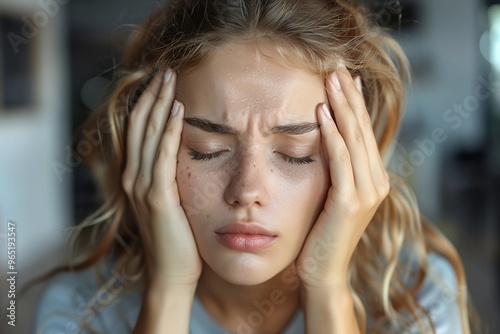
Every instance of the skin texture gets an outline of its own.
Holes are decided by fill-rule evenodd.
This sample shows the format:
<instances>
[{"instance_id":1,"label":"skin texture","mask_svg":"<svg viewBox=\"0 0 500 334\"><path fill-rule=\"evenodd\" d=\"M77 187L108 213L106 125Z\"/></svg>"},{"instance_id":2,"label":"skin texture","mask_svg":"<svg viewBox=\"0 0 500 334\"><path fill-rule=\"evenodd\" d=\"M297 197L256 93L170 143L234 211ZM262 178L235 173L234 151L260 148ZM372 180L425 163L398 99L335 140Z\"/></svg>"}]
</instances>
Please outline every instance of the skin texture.
<instances>
[{"instance_id":1,"label":"skin texture","mask_svg":"<svg viewBox=\"0 0 500 334\"><path fill-rule=\"evenodd\" d=\"M153 81L132 112L127 147L127 164L123 177L124 186L136 214L143 239L147 239L149 281L136 332L187 332L189 325L189 307L195 290L205 307L221 326L234 332L259 304L273 298L273 291L279 290L280 296L254 333L282 332L300 304L305 312L307 333L359 333L348 285L348 267L356 246L378 207L390 190L389 181L380 157L363 97L359 78L353 79L342 63L327 80L284 61L272 48L264 50L269 57L265 57L249 44L229 43L222 47L206 62L194 71L178 75L170 71ZM222 246L214 238L215 230L236 220L257 222L277 235L276 243L259 252L232 251ZM313 123L308 132L298 135L275 133L276 127L304 122ZM216 130L231 128L230 134L199 129L199 118L221 124ZM185 293L185 307L177 307L172 295ZM164 112L172 108L170 116Z\"/></svg>"},{"instance_id":2,"label":"skin texture","mask_svg":"<svg viewBox=\"0 0 500 334\"><path fill-rule=\"evenodd\" d=\"M298 135L282 134L269 134L274 126L308 122L317 124L316 107L327 100L323 80L316 75L263 57L249 46L230 44L220 50L206 65L187 75L179 77L177 97L186 107L185 118L198 117L233 127L239 134L224 134L207 132L188 124L184 125L178 159L177 178L181 204L185 208L201 256L206 264L199 283L198 293L209 305L214 298L220 305L229 304L233 296L240 296L237 305L244 305L248 298L259 300L269 299L269 286L277 287L285 285L281 274L297 258L308 232L322 209L329 185L328 167L321 141L319 126L310 132ZM214 239L214 230L235 220L254 221L266 227L278 235L278 240L263 251L254 253L234 251L226 248ZM223 151L218 157L210 160L192 160L192 150L205 154ZM294 157L310 157L313 161L305 164L291 163L283 155ZM214 313L228 312L229 306L225 308ZM224 294L213 294L214 289ZM281 289L290 293L290 287ZM297 296L287 297L296 300Z\"/></svg>"},{"instance_id":3,"label":"skin texture","mask_svg":"<svg viewBox=\"0 0 500 334\"><path fill-rule=\"evenodd\" d=\"M186 210L202 258L224 281L239 285L254 285L262 283L279 273L297 257L307 234L323 206L329 184L327 165L322 147L319 127L308 133L299 135L281 134L269 134L274 126L307 122L316 123L315 107L327 99L322 80L318 77L298 69L288 68L258 55L253 49L240 45L229 45L220 50L207 65L188 75L179 77L177 97L186 107L186 118L198 117L230 126L241 133L233 135L207 132L188 124L184 126L178 160L177 179L182 205ZM254 221L278 234L278 241L260 253L230 251L214 239L213 234L215 230L236 220ZM223 151L219 156L210 160L194 160L190 154L193 150L205 154ZM310 157L314 161L304 164L286 162L284 155L295 157Z\"/></svg>"}]
</instances>

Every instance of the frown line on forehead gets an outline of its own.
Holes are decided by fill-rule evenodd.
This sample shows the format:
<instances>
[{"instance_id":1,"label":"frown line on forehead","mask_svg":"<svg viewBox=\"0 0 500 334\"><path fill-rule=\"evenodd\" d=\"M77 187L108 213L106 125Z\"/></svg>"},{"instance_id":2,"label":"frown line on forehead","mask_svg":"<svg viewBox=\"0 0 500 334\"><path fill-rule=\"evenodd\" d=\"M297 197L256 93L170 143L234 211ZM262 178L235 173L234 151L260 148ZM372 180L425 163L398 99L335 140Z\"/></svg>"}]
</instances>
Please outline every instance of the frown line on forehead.
<instances>
[{"instance_id":1,"label":"frown line on forehead","mask_svg":"<svg viewBox=\"0 0 500 334\"><path fill-rule=\"evenodd\" d=\"M185 117L184 122L189 125L210 133L228 134L235 135L241 135L240 131L239 131L228 125L224 124L217 123L204 118L198 117ZM319 124L316 122L298 122L300 123L295 123L283 125L277 125L272 127L270 133L265 133L265 135L274 134L299 135L306 134L319 129Z\"/></svg>"}]
</instances>

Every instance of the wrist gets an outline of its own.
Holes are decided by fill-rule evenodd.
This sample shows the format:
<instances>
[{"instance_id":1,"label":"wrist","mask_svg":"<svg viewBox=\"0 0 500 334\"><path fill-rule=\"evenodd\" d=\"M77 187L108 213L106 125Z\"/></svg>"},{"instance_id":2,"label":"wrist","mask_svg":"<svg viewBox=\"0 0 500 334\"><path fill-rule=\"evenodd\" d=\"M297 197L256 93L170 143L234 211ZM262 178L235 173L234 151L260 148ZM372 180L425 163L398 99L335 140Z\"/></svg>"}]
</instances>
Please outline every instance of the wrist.
<instances>
[{"instance_id":1,"label":"wrist","mask_svg":"<svg viewBox=\"0 0 500 334\"><path fill-rule=\"evenodd\" d=\"M160 281L149 281L145 288L141 309L134 333L189 333L189 324L192 304L196 289L196 284L175 283Z\"/></svg>"},{"instance_id":2,"label":"wrist","mask_svg":"<svg viewBox=\"0 0 500 334\"><path fill-rule=\"evenodd\" d=\"M306 298L310 300L312 299L317 300L325 300L329 301L334 300L347 300L352 299L351 290L347 281L342 281L320 286L316 285L301 284L301 295Z\"/></svg>"},{"instance_id":3,"label":"wrist","mask_svg":"<svg viewBox=\"0 0 500 334\"><path fill-rule=\"evenodd\" d=\"M154 296L160 297L166 295L194 295L197 287L197 282L191 283L167 282L160 280L152 280L148 282L145 288L145 294L148 298L149 296L156 297Z\"/></svg>"},{"instance_id":4,"label":"wrist","mask_svg":"<svg viewBox=\"0 0 500 334\"><path fill-rule=\"evenodd\" d=\"M350 286L347 274L345 275L338 275L337 277L329 278L328 280L312 279L305 280L301 278L301 289L305 292L315 292L315 291L328 293L329 294L332 292L337 292L350 291Z\"/></svg>"},{"instance_id":5,"label":"wrist","mask_svg":"<svg viewBox=\"0 0 500 334\"><path fill-rule=\"evenodd\" d=\"M176 301L192 301L196 292L197 282L195 283L168 282L161 280L151 280L146 283L144 294L145 302L151 305L161 305L166 306Z\"/></svg>"},{"instance_id":6,"label":"wrist","mask_svg":"<svg viewBox=\"0 0 500 334\"><path fill-rule=\"evenodd\" d=\"M341 333L360 333L354 309L354 301L348 284L337 284L328 286L301 286L301 298L304 309L306 329L306 333Z\"/></svg>"}]
</instances>

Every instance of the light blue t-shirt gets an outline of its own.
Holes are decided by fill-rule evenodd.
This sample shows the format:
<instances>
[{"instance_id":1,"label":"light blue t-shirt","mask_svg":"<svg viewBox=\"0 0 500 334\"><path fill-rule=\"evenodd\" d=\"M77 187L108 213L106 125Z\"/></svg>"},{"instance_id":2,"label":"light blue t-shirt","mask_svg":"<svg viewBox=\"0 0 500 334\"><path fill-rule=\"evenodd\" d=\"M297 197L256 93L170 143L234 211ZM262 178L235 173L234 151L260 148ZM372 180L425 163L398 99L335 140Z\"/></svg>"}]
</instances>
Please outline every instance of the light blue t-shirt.
<instances>
[{"instance_id":1,"label":"light blue t-shirt","mask_svg":"<svg viewBox=\"0 0 500 334\"><path fill-rule=\"evenodd\" d=\"M138 317L141 306L142 296L139 289L124 289L109 304L110 291L117 292L125 286L127 279L117 273L103 272L104 277L108 278L114 276L120 278L112 284L101 289L101 293L96 294L102 284L98 283L95 269L88 269L77 273L69 272L60 274L51 279L43 291L39 300L32 333L41 334L60 334L93 333L90 329L81 329L80 322L82 318L86 319L98 333L115 334L124 334L132 332ZM430 314L436 328L436 334L458 334L463 333L461 325L457 300L457 283L455 273L450 263L442 257L435 254L429 254L430 273L442 279L445 286L427 278L417 297L418 301ZM228 334L207 312L197 297L195 296L191 310L190 327L190 334ZM283 334L305 334L304 312L299 308ZM251 334L253 326L242 319L240 332L234 334ZM89 302L94 306L90 310L86 307ZM419 333L416 326L414 333ZM93 296L96 302L90 301Z\"/></svg>"}]
</instances>

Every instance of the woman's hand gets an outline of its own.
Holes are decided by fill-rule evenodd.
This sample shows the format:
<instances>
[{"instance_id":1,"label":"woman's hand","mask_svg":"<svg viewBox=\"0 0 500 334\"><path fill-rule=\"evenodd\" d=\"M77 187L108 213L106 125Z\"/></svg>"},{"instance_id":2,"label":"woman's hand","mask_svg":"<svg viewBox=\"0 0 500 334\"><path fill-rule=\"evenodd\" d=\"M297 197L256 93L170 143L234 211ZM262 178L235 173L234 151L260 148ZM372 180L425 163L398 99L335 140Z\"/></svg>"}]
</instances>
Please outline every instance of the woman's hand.
<instances>
[{"instance_id":1,"label":"woman's hand","mask_svg":"<svg viewBox=\"0 0 500 334\"><path fill-rule=\"evenodd\" d=\"M317 111L324 145L328 156L331 184L324 208L312 228L296 261L297 273L305 288L321 288L336 287L346 288L348 284L348 269L351 258L360 239L382 201L387 197L390 189L389 180L379 154L369 115L366 109L359 79L353 80L346 67L340 64L338 69L326 82L329 100L334 112L335 122L332 118L331 113L326 105L319 106Z\"/></svg>"},{"instance_id":2,"label":"woman's hand","mask_svg":"<svg viewBox=\"0 0 500 334\"><path fill-rule=\"evenodd\" d=\"M201 273L202 264L188 220L181 205L176 179L177 157L183 124L184 106L174 99L176 73L168 69L164 75L156 75L140 98L129 116L127 138L127 156L126 167L122 176L123 187L128 197L136 217L146 253L147 267L150 284L163 285L196 284Z\"/></svg>"}]
</instances>

